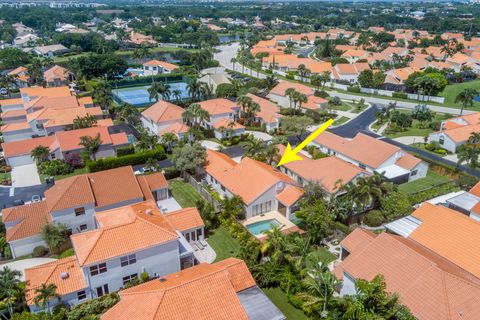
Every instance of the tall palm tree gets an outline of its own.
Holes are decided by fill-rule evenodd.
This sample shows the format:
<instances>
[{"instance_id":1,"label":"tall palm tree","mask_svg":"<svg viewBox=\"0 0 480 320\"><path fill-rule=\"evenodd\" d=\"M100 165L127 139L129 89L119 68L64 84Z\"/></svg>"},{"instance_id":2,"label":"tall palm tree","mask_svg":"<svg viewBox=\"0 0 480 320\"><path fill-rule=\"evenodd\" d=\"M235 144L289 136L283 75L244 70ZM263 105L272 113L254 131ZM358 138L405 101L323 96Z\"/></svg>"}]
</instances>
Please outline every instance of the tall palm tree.
<instances>
[{"instance_id":1,"label":"tall palm tree","mask_svg":"<svg viewBox=\"0 0 480 320\"><path fill-rule=\"evenodd\" d=\"M308 98L307 95L306 95L302 93L298 93L298 95L296 95L296 100L298 104L299 109L301 109L303 103L307 103L308 102Z\"/></svg>"},{"instance_id":2,"label":"tall palm tree","mask_svg":"<svg viewBox=\"0 0 480 320\"><path fill-rule=\"evenodd\" d=\"M166 144L166 150L169 152L171 152L173 148L173 144L177 142L178 140L177 136L174 133L170 132L165 132L161 137L161 141L165 146Z\"/></svg>"},{"instance_id":3,"label":"tall palm tree","mask_svg":"<svg viewBox=\"0 0 480 320\"><path fill-rule=\"evenodd\" d=\"M202 108L199 104L194 103L189 106L182 115L183 118L186 123L195 127L199 127L202 122L208 120L210 116L208 112Z\"/></svg>"},{"instance_id":4,"label":"tall palm tree","mask_svg":"<svg viewBox=\"0 0 480 320\"><path fill-rule=\"evenodd\" d=\"M480 149L474 148L467 146L463 145L457 149L457 154L458 160L457 165L462 165L460 164L466 163L470 168L475 169L479 167L480 165L479 161Z\"/></svg>"},{"instance_id":5,"label":"tall palm tree","mask_svg":"<svg viewBox=\"0 0 480 320\"><path fill-rule=\"evenodd\" d=\"M178 89L174 89L172 92L173 96L174 96L176 101L180 101L181 100L182 92L182 91Z\"/></svg>"},{"instance_id":6,"label":"tall palm tree","mask_svg":"<svg viewBox=\"0 0 480 320\"><path fill-rule=\"evenodd\" d=\"M244 155L242 156L245 157L256 158L262 153L264 146L263 140L252 137L247 140L246 151Z\"/></svg>"},{"instance_id":7,"label":"tall palm tree","mask_svg":"<svg viewBox=\"0 0 480 320\"><path fill-rule=\"evenodd\" d=\"M84 136L80 137L80 140L79 145L83 146L86 152L92 157L95 162L96 160L96 155L102 143L102 141L99 133L94 137L88 136Z\"/></svg>"},{"instance_id":8,"label":"tall palm tree","mask_svg":"<svg viewBox=\"0 0 480 320\"><path fill-rule=\"evenodd\" d=\"M271 89L275 87L278 83L278 81L275 75L273 74L269 74L265 79L265 83L268 89Z\"/></svg>"},{"instance_id":9,"label":"tall palm tree","mask_svg":"<svg viewBox=\"0 0 480 320\"><path fill-rule=\"evenodd\" d=\"M246 112L249 125L250 123L251 125L254 121L256 114L261 111L261 108L259 104L253 101L247 105Z\"/></svg>"},{"instance_id":10,"label":"tall palm tree","mask_svg":"<svg viewBox=\"0 0 480 320\"><path fill-rule=\"evenodd\" d=\"M198 79L197 77L191 77L187 82L187 89L192 101L198 101L199 98L201 94L201 84Z\"/></svg>"},{"instance_id":11,"label":"tall palm tree","mask_svg":"<svg viewBox=\"0 0 480 320\"><path fill-rule=\"evenodd\" d=\"M358 178L355 184L356 194L355 194L357 202L360 204L362 209L364 209L375 206L378 200L393 188L391 183L386 182L384 177L377 173L373 175L368 177L362 177Z\"/></svg>"},{"instance_id":12,"label":"tall palm tree","mask_svg":"<svg viewBox=\"0 0 480 320\"><path fill-rule=\"evenodd\" d=\"M233 67L233 71L235 71L235 65L237 61L238 60L234 57L232 57L230 61L232 63Z\"/></svg>"},{"instance_id":13,"label":"tall palm tree","mask_svg":"<svg viewBox=\"0 0 480 320\"><path fill-rule=\"evenodd\" d=\"M468 144L472 145L476 150L480 144L480 132L472 132L469 138L468 139Z\"/></svg>"},{"instance_id":14,"label":"tall palm tree","mask_svg":"<svg viewBox=\"0 0 480 320\"><path fill-rule=\"evenodd\" d=\"M456 96L455 101L455 103L461 103L462 105L460 115L460 117L463 113L464 108L471 107L472 107L474 103L474 99L480 94L478 90L476 89L470 88L466 88Z\"/></svg>"},{"instance_id":15,"label":"tall palm tree","mask_svg":"<svg viewBox=\"0 0 480 320\"><path fill-rule=\"evenodd\" d=\"M265 158L266 163L270 164L279 162L281 157L279 151L278 147L274 143L270 143L265 146L263 154Z\"/></svg>"},{"instance_id":16,"label":"tall palm tree","mask_svg":"<svg viewBox=\"0 0 480 320\"><path fill-rule=\"evenodd\" d=\"M290 108L292 108L292 104L294 96L295 96L296 90L293 88L288 88L287 90L286 88L285 94L289 99L289 104Z\"/></svg>"},{"instance_id":17,"label":"tall palm tree","mask_svg":"<svg viewBox=\"0 0 480 320\"><path fill-rule=\"evenodd\" d=\"M327 306L329 305L335 291L340 284L340 281L329 271L327 262L319 261L315 265L307 271L307 277L302 281L307 289L305 293L300 293L299 297L304 300L304 306L309 307L321 304L322 306L322 316L325 317L327 312Z\"/></svg>"},{"instance_id":18,"label":"tall palm tree","mask_svg":"<svg viewBox=\"0 0 480 320\"><path fill-rule=\"evenodd\" d=\"M134 50L133 54L133 58L136 59L142 60L151 56L151 54L150 50L148 46L144 44L142 44Z\"/></svg>"},{"instance_id":19,"label":"tall palm tree","mask_svg":"<svg viewBox=\"0 0 480 320\"><path fill-rule=\"evenodd\" d=\"M252 99L251 97L244 95L242 95L237 98L236 103L240 106L241 110L244 114L247 112L247 108L249 104L251 104L253 100Z\"/></svg>"},{"instance_id":20,"label":"tall palm tree","mask_svg":"<svg viewBox=\"0 0 480 320\"><path fill-rule=\"evenodd\" d=\"M45 311L50 309L50 301L56 298L59 300L60 296L57 292L57 287L54 283L48 284L42 283L40 287L36 289L35 290L35 295L34 302L37 306L41 305L43 310Z\"/></svg>"},{"instance_id":21,"label":"tall palm tree","mask_svg":"<svg viewBox=\"0 0 480 320\"><path fill-rule=\"evenodd\" d=\"M202 83L201 88L201 95L204 100L213 98L215 96L214 89L213 85L206 83Z\"/></svg>"},{"instance_id":22,"label":"tall palm tree","mask_svg":"<svg viewBox=\"0 0 480 320\"><path fill-rule=\"evenodd\" d=\"M160 86L163 84L159 82L153 82L149 88L148 87L147 91L149 94L149 101L154 100L158 102L159 100L159 94Z\"/></svg>"},{"instance_id":23,"label":"tall palm tree","mask_svg":"<svg viewBox=\"0 0 480 320\"><path fill-rule=\"evenodd\" d=\"M31 64L27 68L27 74L32 84L37 85L42 84L43 80L43 74L42 69L43 65L41 60L39 59L34 59Z\"/></svg>"},{"instance_id":24,"label":"tall palm tree","mask_svg":"<svg viewBox=\"0 0 480 320\"><path fill-rule=\"evenodd\" d=\"M113 96L112 91L110 86L107 82L103 81L97 83L93 89L92 95L95 100L95 101L103 110L108 109L108 108L111 104L113 100Z\"/></svg>"},{"instance_id":25,"label":"tall palm tree","mask_svg":"<svg viewBox=\"0 0 480 320\"><path fill-rule=\"evenodd\" d=\"M50 155L50 150L48 147L41 145L40 145L36 147L31 151L31 157L35 160L37 164L39 164L48 160Z\"/></svg>"},{"instance_id":26,"label":"tall palm tree","mask_svg":"<svg viewBox=\"0 0 480 320\"><path fill-rule=\"evenodd\" d=\"M18 292L18 287L20 283L21 272L16 270L12 270L7 266L0 270L0 295L6 297L8 307L8 311L11 317L13 311L12 302L14 302L15 297Z\"/></svg>"},{"instance_id":27,"label":"tall palm tree","mask_svg":"<svg viewBox=\"0 0 480 320\"><path fill-rule=\"evenodd\" d=\"M169 100L171 95L171 89L170 85L162 83L160 83L160 85L158 88L158 93L162 96L163 100Z\"/></svg>"},{"instance_id":28,"label":"tall palm tree","mask_svg":"<svg viewBox=\"0 0 480 320\"><path fill-rule=\"evenodd\" d=\"M265 256L269 256L273 262L277 263L281 263L286 260L285 253L286 253L285 248L287 244L286 237L278 226L271 229L263 232L267 236L262 242L260 249L261 253Z\"/></svg>"}]
</instances>

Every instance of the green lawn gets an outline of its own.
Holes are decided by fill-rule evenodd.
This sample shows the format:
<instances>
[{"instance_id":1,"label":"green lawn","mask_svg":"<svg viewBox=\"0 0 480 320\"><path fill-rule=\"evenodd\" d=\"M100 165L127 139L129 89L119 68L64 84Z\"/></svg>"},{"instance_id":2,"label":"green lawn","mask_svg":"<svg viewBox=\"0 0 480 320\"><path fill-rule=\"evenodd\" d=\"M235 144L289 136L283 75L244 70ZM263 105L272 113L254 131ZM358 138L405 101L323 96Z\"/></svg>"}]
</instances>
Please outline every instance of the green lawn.
<instances>
[{"instance_id":1,"label":"green lawn","mask_svg":"<svg viewBox=\"0 0 480 320\"><path fill-rule=\"evenodd\" d=\"M444 104L449 107L461 107L461 104L455 103L455 99L458 93L467 88L473 88L478 90L480 87L480 80L476 80L467 82L449 85L447 85L443 92L439 95L445 97L445 101ZM470 110L480 110L480 102L475 102L474 107Z\"/></svg>"},{"instance_id":2,"label":"green lawn","mask_svg":"<svg viewBox=\"0 0 480 320\"><path fill-rule=\"evenodd\" d=\"M342 124L348 121L349 119L350 121L350 118L343 116L341 117L337 120L334 121L333 125L337 126Z\"/></svg>"},{"instance_id":3,"label":"green lawn","mask_svg":"<svg viewBox=\"0 0 480 320\"><path fill-rule=\"evenodd\" d=\"M434 152L426 149L425 147L425 143L421 142L410 144L410 146L417 148L429 153L433 154L437 156L442 157L446 156L446 153L445 155L437 153Z\"/></svg>"},{"instance_id":4,"label":"green lawn","mask_svg":"<svg viewBox=\"0 0 480 320\"><path fill-rule=\"evenodd\" d=\"M344 111L349 111L353 107L343 102L342 103L341 105L335 105L331 103L329 103L328 108L333 110Z\"/></svg>"},{"instance_id":5,"label":"green lawn","mask_svg":"<svg viewBox=\"0 0 480 320\"><path fill-rule=\"evenodd\" d=\"M410 182L405 183L398 186L399 190L407 194L412 194L439 184L444 183L450 181L450 179L444 176L442 176L430 170L429 170L426 177Z\"/></svg>"},{"instance_id":6,"label":"green lawn","mask_svg":"<svg viewBox=\"0 0 480 320\"><path fill-rule=\"evenodd\" d=\"M56 181L67 178L69 177L87 173L88 172L86 167L84 168L75 169L72 173L71 173L64 175L60 175L54 176L54 177ZM39 173L41 183L45 181L45 178L50 177L47 175L41 174Z\"/></svg>"},{"instance_id":7,"label":"green lawn","mask_svg":"<svg viewBox=\"0 0 480 320\"><path fill-rule=\"evenodd\" d=\"M193 186L187 183L180 179L175 179L170 181L169 182L169 186L172 194L175 199L183 208L188 207L195 207L198 200L204 200L201 196L193 187Z\"/></svg>"},{"instance_id":8,"label":"green lawn","mask_svg":"<svg viewBox=\"0 0 480 320\"><path fill-rule=\"evenodd\" d=\"M209 233L207 242L208 242L217 254L215 261L220 261L230 257L236 256L240 249L240 244L237 240L233 238L225 227L221 226L214 230Z\"/></svg>"},{"instance_id":9,"label":"green lawn","mask_svg":"<svg viewBox=\"0 0 480 320\"><path fill-rule=\"evenodd\" d=\"M317 249L317 253L323 262L324 261L330 262L335 260L336 258L336 256L330 252L324 247L320 247Z\"/></svg>"},{"instance_id":10,"label":"green lawn","mask_svg":"<svg viewBox=\"0 0 480 320\"><path fill-rule=\"evenodd\" d=\"M412 122L412 127L411 127L404 131L398 132L388 132L388 127L383 134L390 138L396 138L406 136L419 136L424 137L435 131L428 127L424 128L420 128L420 122L414 119ZM451 117L451 114L435 113L435 117L432 121L440 121L445 120ZM409 110L401 109L398 111L409 114L412 112ZM417 142L423 142L422 140Z\"/></svg>"},{"instance_id":11,"label":"green lawn","mask_svg":"<svg viewBox=\"0 0 480 320\"><path fill-rule=\"evenodd\" d=\"M289 303L287 295L279 288L265 288L267 289L262 289L268 297L282 312L285 316L287 320L307 320L308 318L302 310L296 308Z\"/></svg>"}]
</instances>

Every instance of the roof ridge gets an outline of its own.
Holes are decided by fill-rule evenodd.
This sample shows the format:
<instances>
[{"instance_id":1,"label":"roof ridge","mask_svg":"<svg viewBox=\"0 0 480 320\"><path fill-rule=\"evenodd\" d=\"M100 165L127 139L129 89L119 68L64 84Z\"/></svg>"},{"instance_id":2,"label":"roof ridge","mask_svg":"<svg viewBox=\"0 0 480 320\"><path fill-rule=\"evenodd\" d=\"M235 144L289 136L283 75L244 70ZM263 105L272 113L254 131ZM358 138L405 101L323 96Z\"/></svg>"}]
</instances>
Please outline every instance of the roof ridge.
<instances>
[{"instance_id":1,"label":"roof ridge","mask_svg":"<svg viewBox=\"0 0 480 320\"><path fill-rule=\"evenodd\" d=\"M445 304L446 312L447 310L448 319L451 319L451 312L450 308L449 299L447 291L445 276L446 277L445 271L441 270L441 275L442 283L441 283L443 290L442 294L444 297L446 303Z\"/></svg>"},{"instance_id":2,"label":"roof ridge","mask_svg":"<svg viewBox=\"0 0 480 320\"><path fill-rule=\"evenodd\" d=\"M90 256L91 255L94 248L95 248L98 241L102 235L104 231L103 228L99 228L99 229L92 230L92 233L94 233L98 234L97 238L94 243L93 245L88 252L88 253L83 260L78 264L83 265L84 265L85 261L87 261Z\"/></svg>"}]
</instances>

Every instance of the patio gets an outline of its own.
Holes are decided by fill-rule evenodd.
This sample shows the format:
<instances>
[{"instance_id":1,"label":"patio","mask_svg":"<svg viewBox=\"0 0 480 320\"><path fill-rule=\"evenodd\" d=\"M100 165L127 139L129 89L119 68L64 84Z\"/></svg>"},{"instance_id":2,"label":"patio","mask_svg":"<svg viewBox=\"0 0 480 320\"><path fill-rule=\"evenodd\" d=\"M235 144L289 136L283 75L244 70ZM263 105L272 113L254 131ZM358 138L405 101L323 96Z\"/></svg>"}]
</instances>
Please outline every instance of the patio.
<instances>
[{"instance_id":1,"label":"patio","mask_svg":"<svg viewBox=\"0 0 480 320\"><path fill-rule=\"evenodd\" d=\"M182 208L175 199L176 198L171 197L166 199L158 201L157 202L157 206L160 210L161 212L166 213L182 209Z\"/></svg>"},{"instance_id":2,"label":"patio","mask_svg":"<svg viewBox=\"0 0 480 320\"><path fill-rule=\"evenodd\" d=\"M216 258L216 254L212 247L207 242L207 246L202 249L199 249L194 246L191 247L195 250L194 253L195 258L201 263L212 263L214 262Z\"/></svg>"},{"instance_id":3,"label":"patio","mask_svg":"<svg viewBox=\"0 0 480 320\"><path fill-rule=\"evenodd\" d=\"M248 229L248 226L256 223L264 221L275 220L279 222L279 227L282 232L286 234L294 232L304 232L293 223L280 213L277 211L271 211L266 213L255 216L241 222L242 225ZM265 234L261 233L261 234L254 235L257 239L261 240L265 238Z\"/></svg>"}]
</instances>

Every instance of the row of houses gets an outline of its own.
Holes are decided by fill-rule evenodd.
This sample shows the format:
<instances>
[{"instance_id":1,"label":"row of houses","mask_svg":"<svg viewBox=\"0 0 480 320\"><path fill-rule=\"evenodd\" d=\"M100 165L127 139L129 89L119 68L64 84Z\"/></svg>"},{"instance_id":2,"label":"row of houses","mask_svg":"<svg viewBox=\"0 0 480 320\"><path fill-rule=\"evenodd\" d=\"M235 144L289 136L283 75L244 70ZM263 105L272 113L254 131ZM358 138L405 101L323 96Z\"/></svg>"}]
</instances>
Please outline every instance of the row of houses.
<instances>
[{"instance_id":1,"label":"row of houses","mask_svg":"<svg viewBox=\"0 0 480 320\"><path fill-rule=\"evenodd\" d=\"M43 80L46 87L56 87L65 86L72 82L75 78L73 73L67 69L57 65L55 65L43 71ZM22 88L29 87L30 82L30 78L28 74L28 70L25 66L21 66L12 70L7 73L8 76L14 77L15 85L16 88Z\"/></svg>"}]
</instances>

